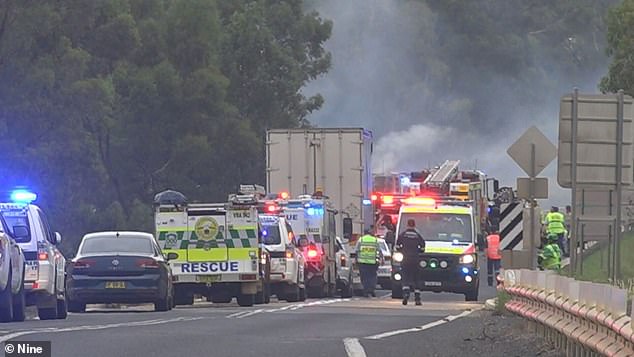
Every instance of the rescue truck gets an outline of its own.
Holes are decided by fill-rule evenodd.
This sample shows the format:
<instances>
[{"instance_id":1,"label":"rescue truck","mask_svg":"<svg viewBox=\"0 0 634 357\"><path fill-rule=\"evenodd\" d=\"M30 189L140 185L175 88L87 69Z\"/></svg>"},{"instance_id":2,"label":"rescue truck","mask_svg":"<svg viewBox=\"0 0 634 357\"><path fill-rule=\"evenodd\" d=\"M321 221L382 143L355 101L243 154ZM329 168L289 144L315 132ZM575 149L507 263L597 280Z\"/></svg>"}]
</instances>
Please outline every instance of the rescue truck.
<instances>
[{"instance_id":1,"label":"rescue truck","mask_svg":"<svg viewBox=\"0 0 634 357\"><path fill-rule=\"evenodd\" d=\"M6 222L11 234L23 252L25 260L24 287L26 306L37 306L39 320L66 319L67 315L67 306L65 292L65 270L66 260L57 246L62 242L60 233L53 231L45 214L42 209L33 203L37 198L36 193L23 189L18 189L11 192L8 202L0 203L0 211Z\"/></svg>"},{"instance_id":2,"label":"rescue truck","mask_svg":"<svg viewBox=\"0 0 634 357\"><path fill-rule=\"evenodd\" d=\"M155 210L156 239L166 255L171 252L177 253L178 258L170 262L174 281L176 305L193 305L195 294L206 296L214 303L228 303L235 297L240 306L251 306L256 303L268 303L267 288L270 269L269 258L260 243L257 205L259 192L252 192L255 185L241 185L241 193L229 195L228 203L188 203L186 197L177 191L168 190L155 195Z\"/></svg>"},{"instance_id":3,"label":"rescue truck","mask_svg":"<svg viewBox=\"0 0 634 357\"><path fill-rule=\"evenodd\" d=\"M305 259L305 281L308 297L319 297L334 296L337 287L336 222L335 218L337 211L331 208L327 197L318 192L312 195L301 195L294 199L290 199L282 202L282 211L286 219L290 223L294 233L298 237L298 241Z\"/></svg>"},{"instance_id":4,"label":"rescue truck","mask_svg":"<svg viewBox=\"0 0 634 357\"><path fill-rule=\"evenodd\" d=\"M416 196L404 200L399 212L397 227L396 245L398 245L398 235L406 230L407 221L413 219L416 224L416 228L426 241L425 252L420 255L419 272L424 283L420 288L424 291L443 292L450 292L464 294L466 301L477 301L479 288L479 260L476 251L476 234L478 222L475 217L473 208L470 202L452 199L437 200L433 198ZM392 255L392 298L402 298L402 282L401 264L403 257L402 253L395 251Z\"/></svg>"}]
</instances>

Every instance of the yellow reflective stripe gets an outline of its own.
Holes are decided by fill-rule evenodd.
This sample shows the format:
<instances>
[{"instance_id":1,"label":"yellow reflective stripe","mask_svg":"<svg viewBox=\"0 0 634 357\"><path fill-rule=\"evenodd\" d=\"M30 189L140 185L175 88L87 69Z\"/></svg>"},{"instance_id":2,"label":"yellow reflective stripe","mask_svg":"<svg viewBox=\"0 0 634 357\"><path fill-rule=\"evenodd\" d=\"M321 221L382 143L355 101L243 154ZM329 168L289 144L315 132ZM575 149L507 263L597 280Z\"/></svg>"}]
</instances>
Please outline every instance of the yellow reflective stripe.
<instances>
[{"instance_id":1,"label":"yellow reflective stripe","mask_svg":"<svg viewBox=\"0 0 634 357\"><path fill-rule=\"evenodd\" d=\"M160 232L170 232L187 231L188 229L188 227L178 226L171 226L167 227L163 227L157 228L157 231Z\"/></svg>"},{"instance_id":2,"label":"yellow reflective stripe","mask_svg":"<svg viewBox=\"0 0 634 357\"><path fill-rule=\"evenodd\" d=\"M250 260L251 258L249 254L251 251L255 252L257 258L257 254L258 248L256 247L252 247L254 248L229 248L228 251L229 260Z\"/></svg>"},{"instance_id":3,"label":"yellow reflective stripe","mask_svg":"<svg viewBox=\"0 0 634 357\"><path fill-rule=\"evenodd\" d=\"M460 254L464 252L465 250L464 248L448 247L426 247L424 252L427 253L431 253L452 254Z\"/></svg>"},{"instance_id":4,"label":"yellow reflective stripe","mask_svg":"<svg viewBox=\"0 0 634 357\"><path fill-rule=\"evenodd\" d=\"M229 228L229 229L236 230L253 230L257 229L257 225L253 225L239 226L234 225Z\"/></svg>"},{"instance_id":5,"label":"yellow reflective stripe","mask_svg":"<svg viewBox=\"0 0 634 357\"><path fill-rule=\"evenodd\" d=\"M177 261L187 261L187 250L185 249L162 249L162 250L165 256L166 255L169 253L173 252L178 254L178 259L174 260Z\"/></svg>"},{"instance_id":6,"label":"yellow reflective stripe","mask_svg":"<svg viewBox=\"0 0 634 357\"><path fill-rule=\"evenodd\" d=\"M187 249L188 259L186 260L195 262L208 261L212 262L215 261L223 261L227 260L227 253L226 248L212 248L208 250L201 248Z\"/></svg>"}]
</instances>

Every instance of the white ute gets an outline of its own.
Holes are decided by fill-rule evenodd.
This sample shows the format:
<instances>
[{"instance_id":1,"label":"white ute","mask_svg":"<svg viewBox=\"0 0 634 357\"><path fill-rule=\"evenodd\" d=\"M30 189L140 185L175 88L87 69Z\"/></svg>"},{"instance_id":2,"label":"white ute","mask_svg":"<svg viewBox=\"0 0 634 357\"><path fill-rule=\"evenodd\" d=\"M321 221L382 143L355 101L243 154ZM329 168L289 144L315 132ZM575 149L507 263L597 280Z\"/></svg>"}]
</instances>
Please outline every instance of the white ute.
<instances>
[{"instance_id":1,"label":"white ute","mask_svg":"<svg viewBox=\"0 0 634 357\"><path fill-rule=\"evenodd\" d=\"M1 225L0 238L0 322L21 321L25 321L25 305L24 282L25 261L23 252L11 235L4 219L0 216Z\"/></svg>"},{"instance_id":2,"label":"white ute","mask_svg":"<svg viewBox=\"0 0 634 357\"><path fill-rule=\"evenodd\" d=\"M67 318L67 306L65 296L65 268L66 260L57 247L61 241L61 235L57 232L52 231L45 214L39 207L30 203L38 197L33 193L27 191L19 190L11 194L12 203L0 203L0 211L17 243L24 253L26 262L25 277L26 306L37 305L39 320L62 319Z\"/></svg>"}]
</instances>

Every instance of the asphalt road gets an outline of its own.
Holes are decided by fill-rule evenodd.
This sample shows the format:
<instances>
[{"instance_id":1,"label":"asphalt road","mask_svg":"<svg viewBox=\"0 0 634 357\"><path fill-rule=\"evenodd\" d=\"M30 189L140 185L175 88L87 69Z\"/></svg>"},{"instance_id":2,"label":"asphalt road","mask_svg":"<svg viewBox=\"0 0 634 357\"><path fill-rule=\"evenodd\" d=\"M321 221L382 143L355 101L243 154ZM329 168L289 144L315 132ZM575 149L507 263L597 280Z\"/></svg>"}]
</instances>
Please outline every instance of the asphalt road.
<instances>
[{"instance_id":1,"label":"asphalt road","mask_svg":"<svg viewBox=\"0 0 634 357\"><path fill-rule=\"evenodd\" d=\"M190 356L345 356L353 357L374 356L453 356L485 354L489 356L531 356L542 352L536 349L537 343L531 339L521 342L500 333L498 338L486 330L492 326L507 334L512 333L512 317L500 318L483 311L484 301L495 296L495 288L486 286L486 280L480 284L480 302L464 302L464 295L423 293L423 306L402 305L400 300L391 300L389 291L379 290L376 298L350 298L310 299L302 303L278 302L275 298L270 304L244 308L232 304L215 304L199 301L193 306L179 307L169 312L154 312L151 305L132 306L115 309L107 309L89 305L87 313L70 314L66 320L43 321L33 318L21 323L0 324L0 342L13 341L52 341L52 356L86 356L105 357L120 356L157 357ZM487 349L496 338L495 350Z\"/></svg>"},{"instance_id":2,"label":"asphalt road","mask_svg":"<svg viewBox=\"0 0 634 357\"><path fill-rule=\"evenodd\" d=\"M45 321L31 319L22 323L0 324L0 341L52 341L53 356L151 356L155 357L190 356L356 356L454 355L445 348L454 333L458 343L478 328L468 323L481 324L480 310L484 300L495 296L495 290L483 283L480 292L481 302L464 302L464 295L423 293L423 306L402 306L400 301L391 299L388 291L379 290L378 298L324 299L310 299L303 303L277 302L274 298L271 304L242 308L234 304L216 304L197 302L194 306L177 308L168 312L154 312L152 306L146 305L115 309L91 308L86 313L70 314L67 320Z\"/></svg>"}]
</instances>

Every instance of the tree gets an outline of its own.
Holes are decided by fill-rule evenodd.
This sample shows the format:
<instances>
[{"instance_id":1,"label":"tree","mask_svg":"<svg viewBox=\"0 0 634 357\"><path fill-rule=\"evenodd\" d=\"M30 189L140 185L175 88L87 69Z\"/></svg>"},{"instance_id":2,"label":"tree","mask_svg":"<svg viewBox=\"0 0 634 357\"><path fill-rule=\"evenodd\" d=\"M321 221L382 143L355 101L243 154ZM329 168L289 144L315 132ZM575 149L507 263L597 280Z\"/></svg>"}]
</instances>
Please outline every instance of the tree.
<instances>
[{"instance_id":1,"label":"tree","mask_svg":"<svg viewBox=\"0 0 634 357\"><path fill-rule=\"evenodd\" d=\"M622 88L627 94L634 96L634 59L631 57L634 52L634 24L634 0L624 0L620 5L611 9L608 16L607 23L607 43L608 41L607 52L608 56L612 57L612 62L609 67L608 73L602 80L600 84L600 89L604 92L616 92Z\"/></svg>"}]
</instances>

